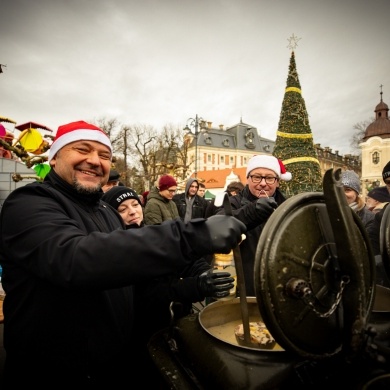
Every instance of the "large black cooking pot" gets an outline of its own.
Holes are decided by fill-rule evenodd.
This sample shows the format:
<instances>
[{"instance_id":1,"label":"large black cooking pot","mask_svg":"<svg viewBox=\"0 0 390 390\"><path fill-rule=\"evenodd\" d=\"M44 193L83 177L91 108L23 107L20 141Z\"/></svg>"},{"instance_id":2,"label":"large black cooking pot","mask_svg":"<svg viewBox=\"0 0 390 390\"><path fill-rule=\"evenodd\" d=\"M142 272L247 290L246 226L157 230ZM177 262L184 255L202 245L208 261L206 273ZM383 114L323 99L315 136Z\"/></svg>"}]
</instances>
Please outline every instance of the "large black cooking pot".
<instances>
[{"instance_id":1,"label":"large black cooking pot","mask_svg":"<svg viewBox=\"0 0 390 390\"><path fill-rule=\"evenodd\" d=\"M256 254L254 274L257 296L245 299L250 321L262 320L277 342L277 347L271 350L237 344L234 335L234 327L243 319L241 298L230 301L219 301L206 306L200 313L180 319L172 328L156 334L150 341L149 350L169 388L186 389L198 388L213 389L282 389L296 385L308 388L329 388L370 389L389 384L387 374L390 370L386 355L389 346L390 306L388 289L375 286L375 263L367 235L359 219L346 202L338 171L334 175L332 169L324 176L324 193L305 193L290 198L275 211L267 223L259 241Z\"/></svg>"}]
</instances>

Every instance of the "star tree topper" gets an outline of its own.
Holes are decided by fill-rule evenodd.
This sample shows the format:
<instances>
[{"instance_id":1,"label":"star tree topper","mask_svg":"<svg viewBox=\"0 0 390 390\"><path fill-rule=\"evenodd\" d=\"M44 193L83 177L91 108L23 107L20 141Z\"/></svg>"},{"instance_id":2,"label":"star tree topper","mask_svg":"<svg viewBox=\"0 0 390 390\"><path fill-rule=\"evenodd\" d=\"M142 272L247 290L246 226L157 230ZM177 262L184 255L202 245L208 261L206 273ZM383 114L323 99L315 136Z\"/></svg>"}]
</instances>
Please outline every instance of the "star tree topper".
<instances>
[{"instance_id":1,"label":"star tree topper","mask_svg":"<svg viewBox=\"0 0 390 390\"><path fill-rule=\"evenodd\" d=\"M287 39L289 41L288 48L294 51L298 45L298 41L301 39L294 35L294 32L291 37Z\"/></svg>"}]
</instances>

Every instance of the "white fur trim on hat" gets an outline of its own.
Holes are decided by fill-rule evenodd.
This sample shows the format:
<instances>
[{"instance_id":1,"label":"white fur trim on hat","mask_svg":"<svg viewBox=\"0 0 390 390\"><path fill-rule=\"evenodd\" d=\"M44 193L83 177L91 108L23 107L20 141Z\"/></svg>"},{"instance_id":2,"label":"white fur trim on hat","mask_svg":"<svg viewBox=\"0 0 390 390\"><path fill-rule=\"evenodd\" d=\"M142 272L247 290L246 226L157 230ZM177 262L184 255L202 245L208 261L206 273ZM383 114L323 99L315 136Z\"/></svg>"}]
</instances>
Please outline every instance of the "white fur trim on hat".
<instances>
[{"instance_id":1,"label":"white fur trim on hat","mask_svg":"<svg viewBox=\"0 0 390 390\"><path fill-rule=\"evenodd\" d=\"M281 160L278 160L276 157L267 155L254 155L249 161L247 167L246 173L246 177L248 177L251 171L257 168L266 168L274 171L277 176L282 180L287 181L291 181L292 177L291 173L286 171L286 169Z\"/></svg>"},{"instance_id":2,"label":"white fur trim on hat","mask_svg":"<svg viewBox=\"0 0 390 390\"><path fill-rule=\"evenodd\" d=\"M96 141L108 147L112 153L112 146L109 138L106 133L102 130L95 126L82 121L58 127L56 138L50 147L49 152L48 161L50 162L59 150L68 144L76 141L85 140Z\"/></svg>"}]
</instances>

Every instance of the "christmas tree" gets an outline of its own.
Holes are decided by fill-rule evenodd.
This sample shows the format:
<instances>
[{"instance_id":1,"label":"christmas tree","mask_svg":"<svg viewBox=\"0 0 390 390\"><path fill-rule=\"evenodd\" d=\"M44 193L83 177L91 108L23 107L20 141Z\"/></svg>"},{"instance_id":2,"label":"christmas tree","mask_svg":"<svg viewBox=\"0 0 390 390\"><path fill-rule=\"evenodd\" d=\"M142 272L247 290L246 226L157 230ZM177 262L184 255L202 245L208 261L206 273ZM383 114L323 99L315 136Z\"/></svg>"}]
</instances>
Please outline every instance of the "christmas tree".
<instances>
[{"instance_id":1,"label":"christmas tree","mask_svg":"<svg viewBox=\"0 0 390 390\"><path fill-rule=\"evenodd\" d=\"M292 50L291 54L286 88L281 111L275 145L273 152L274 156L283 161L286 168L292 175L292 180L288 182L281 181L280 186L281 191L288 197L295 195L299 193L312 191L317 192L322 191L322 178L320 165L314 145L312 133L310 128L308 115L302 93L295 60L295 55L294 50L297 45L298 38L293 35L289 40L290 43L288 47Z\"/></svg>"}]
</instances>

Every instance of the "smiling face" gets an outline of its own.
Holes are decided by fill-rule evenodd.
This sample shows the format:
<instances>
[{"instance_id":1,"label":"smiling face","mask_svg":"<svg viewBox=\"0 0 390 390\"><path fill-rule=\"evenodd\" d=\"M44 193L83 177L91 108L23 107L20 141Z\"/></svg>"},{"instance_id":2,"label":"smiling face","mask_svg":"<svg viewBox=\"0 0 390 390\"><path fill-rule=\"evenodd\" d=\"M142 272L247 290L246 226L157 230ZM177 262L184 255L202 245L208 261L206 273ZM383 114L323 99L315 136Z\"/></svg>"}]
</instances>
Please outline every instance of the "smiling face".
<instances>
[{"instance_id":1,"label":"smiling face","mask_svg":"<svg viewBox=\"0 0 390 390\"><path fill-rule=\"evenodd\" d=\"M119 206L117 210L121 216L125 224L128 225L137 224L138 226L142 223L143 219L143 211L142 207L136 199L130 198L123 201Z\"/></svg>"},{"instance_id":2,"label":"smiling face","mask_svg":"<svg viewBox=\"0 0 390 390\"><path fill-rule=\"evenodd\" d=\"M250 192L254 195L259 198L264 197L272 197L279 186L279 181L278 177L274 171L270 169L266 168L256 168L251 171L247 180L247 182Z\"/></svg>"},{"instance_id":3,"label":"smiling face","mask_svg":"<svg viewBox=\"0 0 390 390\"><path fill-rule=\"evenodd\" d=\"M68 183L76 188L78 192L87 193L91 193L99 191L108 180L111 164L111 152L109 148L99 142L93 141L87 141L83 140L70 143L59 150L50 162L50 165L59 176Z\"/></svg>"},{"instance_id":4,"label":"smiling face","mask_svg":"<svg viewBox=\"0 0 390 390\"><path fill-rule=\"evenodd\" d=\"M358 194L352 188L344 186L344 191L346 198L348 204L353 204L351 203L357 202Z\"/></svg>"}]
</instances>

